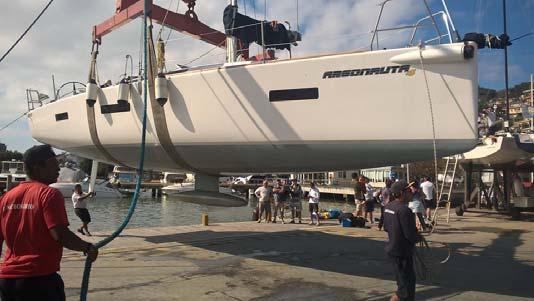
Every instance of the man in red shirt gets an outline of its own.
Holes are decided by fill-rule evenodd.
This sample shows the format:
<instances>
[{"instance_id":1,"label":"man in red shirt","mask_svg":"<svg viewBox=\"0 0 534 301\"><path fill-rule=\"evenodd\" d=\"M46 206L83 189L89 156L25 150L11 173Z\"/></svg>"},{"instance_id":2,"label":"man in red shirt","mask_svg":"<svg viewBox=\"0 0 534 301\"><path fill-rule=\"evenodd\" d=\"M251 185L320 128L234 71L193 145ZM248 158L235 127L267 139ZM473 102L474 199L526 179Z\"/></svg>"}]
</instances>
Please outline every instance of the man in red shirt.
<instances>
[{"instance_id":1,"label":"man in red shirt","mask_svg":"<svg viewBox=\"0 0 534 301\"><path fill-rule=\"evenodd\" d=\"M21 301L32 300L61 301L65 300L64 285L59 273L63 247L76 251L84 251L92 261L96 260L99 251L92 244L81 239L69 230L64 198L58 190L47 185L57 181L59 173L59 165L52 148L48 145L39 145L31 148L24 153L24 161L29 181L23 182L0 198L0 243L5 242L6 247L4 260L0 265L0 300L5 301Z\"/></svg>"}]
</instances>

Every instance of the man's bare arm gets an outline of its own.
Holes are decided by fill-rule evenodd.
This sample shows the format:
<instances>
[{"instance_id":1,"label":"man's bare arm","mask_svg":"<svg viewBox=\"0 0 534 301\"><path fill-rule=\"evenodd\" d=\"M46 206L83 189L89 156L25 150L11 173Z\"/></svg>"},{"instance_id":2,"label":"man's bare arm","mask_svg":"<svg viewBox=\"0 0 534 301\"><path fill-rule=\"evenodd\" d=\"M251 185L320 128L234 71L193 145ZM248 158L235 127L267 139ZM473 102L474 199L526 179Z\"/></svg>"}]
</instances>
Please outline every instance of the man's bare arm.
<instances>
[{"instance_id":1,"label":"man's bare arm","mask_svg":"<svg viewBox=\"0 0 534 301\"><path fill-rule=\"evenodd\" d=\"M87 194L86 194L79 198L79 200L84 200L92 196L94 194L91 192Z\"/></svg>"},{"instance_id":2,"label":"man's bare arm","mask_svg":"<svg viewBox=\"0 0 534 301\"><path fill-rule=\"evenodd\" d=\"M98 250L90 243L85 241L80 238L75 234L66 226L62 225L59 225L49 230L52 236L56 240L64 247L68 249L76 251L80 251L88 254L92 261L96 260L98 254Z\"/></svg>"}]
</instances>

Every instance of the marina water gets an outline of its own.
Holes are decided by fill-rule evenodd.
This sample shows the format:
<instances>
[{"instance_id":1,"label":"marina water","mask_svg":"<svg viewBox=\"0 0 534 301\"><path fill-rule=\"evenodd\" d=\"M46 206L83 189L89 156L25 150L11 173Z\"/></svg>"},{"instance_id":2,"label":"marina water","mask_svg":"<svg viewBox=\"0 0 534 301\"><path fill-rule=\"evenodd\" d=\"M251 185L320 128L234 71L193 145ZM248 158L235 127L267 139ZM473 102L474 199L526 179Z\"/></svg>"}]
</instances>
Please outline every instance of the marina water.
<instances>
[{"instance_id":1,"label":"marina water","mask_svg":"<svg viewBox=\"0 0 534 301\"><path fill-rule=\"evenodd\" d=\"M139 198L135 213L127 228L137 228L194 225L200 224L202 212L208 214L210 223L248 221L252 221L252 213L257 203L256 198L251 198L247 206L239 207L222 207L208 206L184 202L177 197L169 196L164 196L160 198ZM106 199L95 198L89 199L88 206L91 215L92 221L89 225L89 230L92 232L113 230L121 224L128 211L132 198ZM75 214L70 198L65 198L65 204L71 229L78 228L81 222ZM341 209L348 207L352 210L354 209L353 202L347 204L339 201L321 200L320 209L336 208ZM309 218L308 204L307 199L302 199L302 218ZM290 212L285 215L290 217ZM290 220L286 218L286 223Z\"/></svg>"}]
</instances>

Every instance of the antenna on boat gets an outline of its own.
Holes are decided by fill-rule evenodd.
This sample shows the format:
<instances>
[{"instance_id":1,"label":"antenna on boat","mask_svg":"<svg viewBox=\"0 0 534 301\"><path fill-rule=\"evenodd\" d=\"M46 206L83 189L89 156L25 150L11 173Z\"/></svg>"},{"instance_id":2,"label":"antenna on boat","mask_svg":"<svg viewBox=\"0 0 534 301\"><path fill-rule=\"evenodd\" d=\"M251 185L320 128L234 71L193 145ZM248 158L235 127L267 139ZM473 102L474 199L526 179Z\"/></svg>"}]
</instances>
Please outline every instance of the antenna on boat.
<instances>
[{"instance_id":1,"label":"antenna on boat","mask_svg":"<svg viewBox=\"0 0 534 301\"><path fill-rule=\"evenodd\" d=\"M505 73L505 91L506 115L506 119L504 123L504 127L506 131L509 131L509 127L510 117L509 113L510 109L509 104L509 97L508 93L509 87L508 62L508 52L507 47L508 49L507 43L504 43ZM506 0L502 0L503 10L503 17L504 35L508 36L507 35L507 19L506 4Z\"/></svg>"},{"instance_id":2,"label":"antenna on boat","mask_svg":"<svg viewBox=\"0 0 534 301\"><path fill-rule=\"evenodd\" d=\"M235 62L236 58L236 52L237 38L227 33L226 38L226 51L227 63L231 63ZM234 13L233 20L235 20L235 16L237 13L238 6L237 4L237 0L229 0L229 5L233 6L234 10L233 11ZM235 26L232 25L232 31Z\"/></svg>"},{"instance_id":3,"label":"antenna on boat","mask_svg":"<svg viewBox=\"0 0 534 301\"><path fill-rule=\"evenodd\" d=\"M531 108L534 108L534 87L534 83L533 74L530 74L530 102ZM534 114L532 114L531 121L531 131L533 131L534 129Z\"/></svg>"}]
</instances>

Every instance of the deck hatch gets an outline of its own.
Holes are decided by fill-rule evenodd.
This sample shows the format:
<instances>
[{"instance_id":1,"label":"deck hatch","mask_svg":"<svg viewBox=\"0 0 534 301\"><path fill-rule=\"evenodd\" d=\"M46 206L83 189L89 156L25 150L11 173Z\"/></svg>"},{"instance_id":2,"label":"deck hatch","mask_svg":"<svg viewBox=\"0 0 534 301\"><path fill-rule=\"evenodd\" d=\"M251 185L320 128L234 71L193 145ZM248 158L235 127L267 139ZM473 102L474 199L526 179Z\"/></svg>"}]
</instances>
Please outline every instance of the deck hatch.
<instances>
[{"instance_id":1,"label":"deck hatch","mask_svg":"<svg viewBox=\"0 0 534 301\"><path fill-rule=\"evenodd\" d=\"M55 117L56 121L68 120L69 119L68 112L65 112L61 113L55 114Z\"/></svg>"},{"instance_id":2,"label":"deck hatch","mask_svg":"<svg viewBox=\"0 0 534 301\"><path fill-rule=\"evenodd\" d=\"M130 103L126 101L122 100L119 100L117 104L107 105L101 105L101 114L109 114L125 112L129 112L130 110Z\"/></svg>"},{"instance_id":3,"label":"deck hatch","mask_svg":"<svg viewBox=\"0 0 534 301\"><path fill-rule=\"evenodd\" d=\"M318 88L303 88L299 89L273 90L269 91L269 100L272 102L280 101L303 100L310 100L319 98L319 92Z\"/></svg>"}]
</instances>

